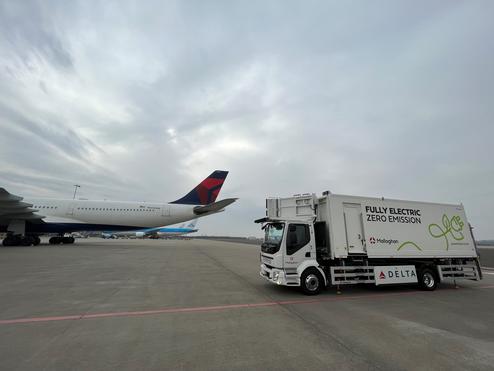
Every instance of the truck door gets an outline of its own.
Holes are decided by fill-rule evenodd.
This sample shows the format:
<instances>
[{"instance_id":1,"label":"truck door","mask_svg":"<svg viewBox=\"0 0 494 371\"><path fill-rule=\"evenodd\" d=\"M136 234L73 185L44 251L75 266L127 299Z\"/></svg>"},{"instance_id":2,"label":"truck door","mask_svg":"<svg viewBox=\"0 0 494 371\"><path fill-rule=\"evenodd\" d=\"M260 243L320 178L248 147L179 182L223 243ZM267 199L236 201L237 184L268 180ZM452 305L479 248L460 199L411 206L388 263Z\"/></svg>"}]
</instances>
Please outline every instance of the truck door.
<instances>
[{"instance_id":1,"label":"truck door","mask_svg":"<svg viewBox=\"0 0 494 371\"><path fill-rule=\"evenodd\" d=\"M366 253L365 239L363 231L363 225L361 208L361 204L354 204L344 203L344 220L346 237L347 249L348 253L362 254Z\"/></svg>"},{"instance_id":2,"label":"truck door","mask_svg":"<svg viewBox=\"0 0 494 371\"><path fill-rule=\"evenodd\" d=\"M284 266L287 271L292 267L295 269L302 262L309 259L315 259L316 255L315 245L313 236L314 234L312 225L304 223L290 223L288 226L288 230L286 236L286 249L284 252Z\"/></svg>"}]
</instances>

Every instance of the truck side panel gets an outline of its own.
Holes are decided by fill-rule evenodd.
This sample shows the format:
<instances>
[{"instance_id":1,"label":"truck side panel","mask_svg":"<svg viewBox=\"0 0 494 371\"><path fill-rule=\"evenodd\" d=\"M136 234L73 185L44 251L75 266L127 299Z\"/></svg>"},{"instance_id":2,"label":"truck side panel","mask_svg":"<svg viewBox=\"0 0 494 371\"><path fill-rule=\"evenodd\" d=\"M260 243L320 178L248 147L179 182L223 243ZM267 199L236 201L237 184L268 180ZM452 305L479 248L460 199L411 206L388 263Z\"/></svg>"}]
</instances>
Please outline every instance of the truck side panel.
<instances>
[{"instance_id":1,"label":"truck side panel","mask_svg":"<svg viewBox=\"0 0 494 371\"><path fill-rule=\"evenodd\" d=\"M352 204L358 204L360 208L363 226L363 244L369 258L382 258L386 257L401 258L433 258L476 257L477 253L469 229L469 225L462 205L433 204L416 202L347 196L329 195L330 215L332 235L332 248L335 258L344 258L348 256L348 238L344 215L345 205Z\"/></svg>"}]
</instances>

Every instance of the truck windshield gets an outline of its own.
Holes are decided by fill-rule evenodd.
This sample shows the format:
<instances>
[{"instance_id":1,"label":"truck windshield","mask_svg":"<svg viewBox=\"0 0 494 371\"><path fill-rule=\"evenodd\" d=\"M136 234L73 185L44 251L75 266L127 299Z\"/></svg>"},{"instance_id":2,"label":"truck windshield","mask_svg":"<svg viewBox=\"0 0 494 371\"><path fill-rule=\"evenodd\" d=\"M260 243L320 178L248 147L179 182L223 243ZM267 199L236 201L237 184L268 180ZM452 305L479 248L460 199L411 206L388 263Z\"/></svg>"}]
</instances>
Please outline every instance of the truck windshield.
<instances>
[{"instance_id":1,"label":"truck windshield","mask_svg":"<svg viewBox=\"0 0 494 371\"><path fill-rule=\"evenodd\" d=\"M284 227L284 223L269 223L264 227L265 233L265 238L264 242L261 246L261 251L266 253L273 254L279 251L281 243L283 237Z\"/></svg>"}]
</instances>

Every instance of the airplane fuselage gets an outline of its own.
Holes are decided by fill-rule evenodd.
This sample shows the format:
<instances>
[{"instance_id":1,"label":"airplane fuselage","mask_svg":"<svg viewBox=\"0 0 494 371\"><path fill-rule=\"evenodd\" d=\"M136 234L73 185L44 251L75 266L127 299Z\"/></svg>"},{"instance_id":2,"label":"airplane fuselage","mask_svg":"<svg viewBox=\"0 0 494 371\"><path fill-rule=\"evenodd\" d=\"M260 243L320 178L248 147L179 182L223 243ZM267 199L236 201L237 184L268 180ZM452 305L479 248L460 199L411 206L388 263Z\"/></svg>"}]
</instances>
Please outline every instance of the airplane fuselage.
<instances>
[{"instance_id":1,"label":"airplane fuselage","mask_svg":"<svg viewBox=\"0 0 494 371\"><path fill-rule=\"evenodd\" d=\"M27 198L23 201L32 204L32 209L39 210L35 213L45 216L42 223L26 223L26 233L54 233L80 231L130 230L163 226L183 222L198 216L194 214L194 206L162 203L111 201L78 200L35 198L29 199Z\"/></svg>"}]
</instances>

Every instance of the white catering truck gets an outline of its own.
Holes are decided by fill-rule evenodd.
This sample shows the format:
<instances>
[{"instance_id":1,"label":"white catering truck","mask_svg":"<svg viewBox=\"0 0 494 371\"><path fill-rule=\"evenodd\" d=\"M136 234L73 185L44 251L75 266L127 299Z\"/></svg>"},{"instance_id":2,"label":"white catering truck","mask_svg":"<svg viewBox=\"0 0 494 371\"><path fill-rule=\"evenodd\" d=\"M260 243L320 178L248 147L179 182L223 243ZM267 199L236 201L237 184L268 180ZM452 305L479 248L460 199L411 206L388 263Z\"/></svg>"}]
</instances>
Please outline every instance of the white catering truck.
<instances>
[{"instance_id":1,"label":"white catering truck","mask_svg":"<svg viewBox=\"0 0 494 371\"><path fill-rule=\"evenodd\" d=\"M340 195L324 192L322 197L316 197L313 193L284 198L267 198L266 203L266 217L255 221L263 224L265 235L260 254L261 264L260 275L276 285L300 286L307 295L317 295L322 288L330 285L337 286L348 284L369 283L377 285L404 283L415 283L425 290L434 290L439 282L447 278L478 280L483 278L474 239L462 205L443 204Z\"/></svg>"}]
</instances>

